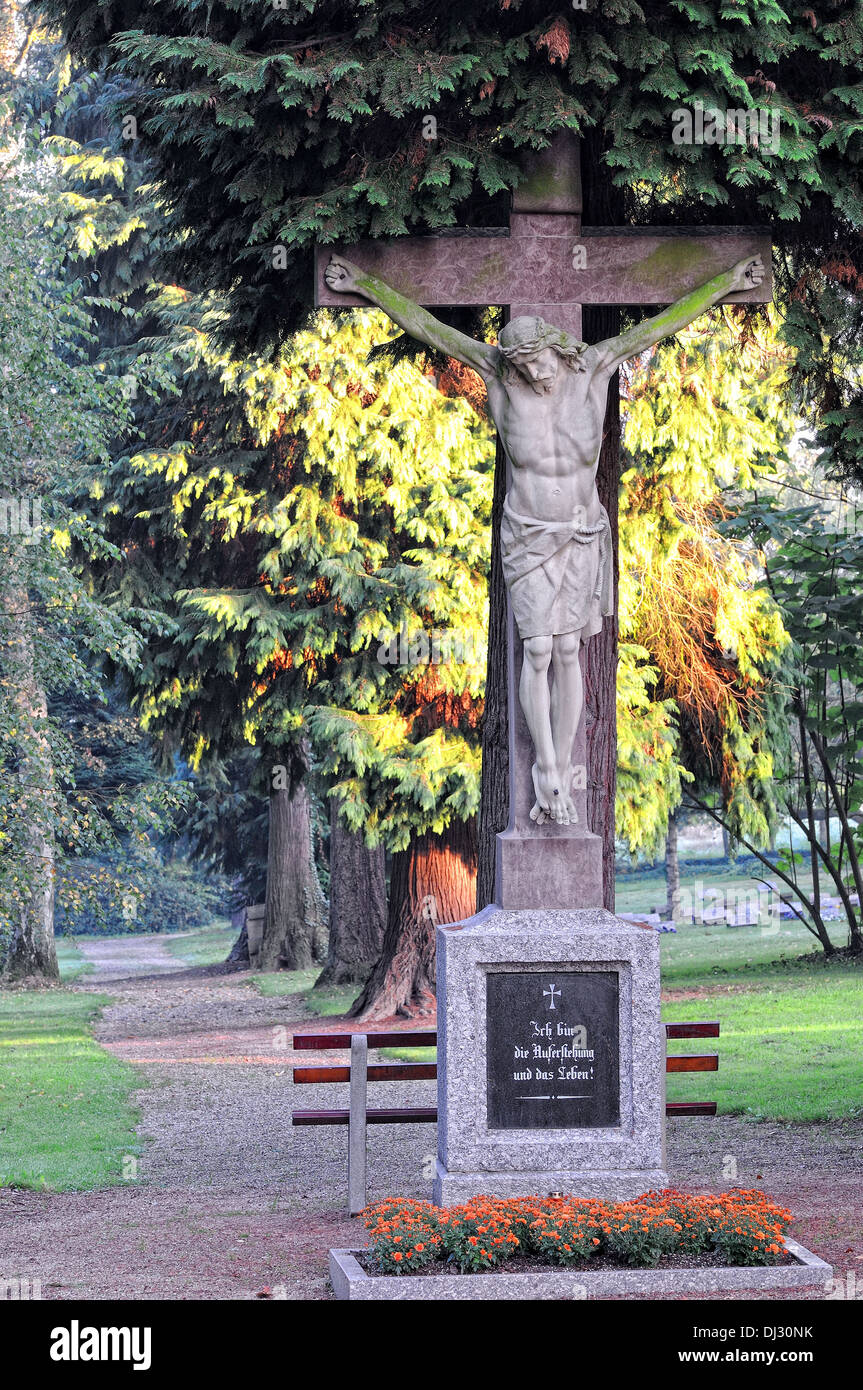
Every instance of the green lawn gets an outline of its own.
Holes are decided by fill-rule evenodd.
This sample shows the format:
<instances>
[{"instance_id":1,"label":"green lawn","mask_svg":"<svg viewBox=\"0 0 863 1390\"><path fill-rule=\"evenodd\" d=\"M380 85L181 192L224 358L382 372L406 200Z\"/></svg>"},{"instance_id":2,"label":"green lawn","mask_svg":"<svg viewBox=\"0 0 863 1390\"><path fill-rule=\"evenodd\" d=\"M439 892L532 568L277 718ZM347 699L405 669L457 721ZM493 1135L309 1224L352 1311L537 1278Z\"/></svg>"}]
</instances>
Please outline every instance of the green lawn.
<instances>
[{"instance_id":1,"label":"green lawn","mask_svg":"<svg viewBox=\"0 0 863 1390\"><path fill-rule=\"evenodd\" d=\"M190 966L207 966L221 963L225 961L237 937L237 933L229 921L220 919L203 927L174 934L166 942L168 952Z\"/></svg>"},{"instance_id":2,"label":"green lawn","mask_svg":"<svg viewBox=\"0 0 863 1390\"><path fill-rule=\"evenodd\" d=\"M797 922L782 922L778 931L753 926L736 928L723 925L680 925L676 933L661 936L662 982L665 991L708 989L712 992L703 999L666 1001L661 1012L667 1021L718 1019L722 1029L718 1040L674 1043L674 1051L719 1051L719 1072L712 1074L670 1075L667 1092L671 1100L717 1099L720 1112L781 1121L820 1121L863 1116L863 1074L859 1063L863 1035L863 968L845 961L826 962L810 934Z\"/></svg>"},{"instance_id":3,"label":"green lawn","mask_svg":"<svg viewBox=\"0 0 863 1390\"><path fill-rule=\"evenodd\" d=\"M303 1002L312 1016L340 1016L347 1012L360 990L355 985L345 989L327 990L314 990L314 983L320 974L322 967L317 966L311 969L292 972L269 972L253 975L253 982L259 993L266 997L275 997L293 994L303 994Z\"/></svg>"},{"instance_id":4,"label":"green lawn","mask_svg":"<svg viewBox=\"0 0 863 1390\"><path fill-rule=\"evenodd\" d=\"M746 987L734 993L720 993L702 1001L692 1000L664 1003L663 1020L718 1019L721 1025L720 1039L674 1042L673 1051L719 1051L719 1072L668 1076L668 1098L674 1100L717 1099L720 1113L791 1122L849 1119L863 1116L863 1071L860 1060L863 1037L863 974L859 967L845 967L829 972L797 972L796 978L779 978L775 973L753 974Z\"/></svg>"},{"instance_id":5,"label":"green lawn","mask_svg":"<svg viewBox=\"0 0 863 1390\"><path fill-rule=\"evenodd\" d=\"M719 1052L719 1072L668 1076L669 1100L717 1100L720 1113L790 1122L839 1120L863 1116L863 968L846 962L827 963L811 953L812 939L802 926L782 924L781 932L765 933L759 927L689 926L661 937L662 981L666 991L710 989L706 998L665 1001L661 1010L664 1021L719 1019L721 1027L719 1040L674 1041L673 1052ZM435 1049L383 1049L382 1056L406 1061L435 1061Z\"/></svg>"},{"instance_id":6,"label":"green lawn","mask_svg":"<svg viewBox=\"0 0 863 1390\"><path fill-rule=\"evenodd\" d=\"M663 933L661 939L662 979L664 987L688 987L720 983L733 975L736 983L745 984L754 971L761 975L766 968L779 976L803 969L806 974L832 969L827 963L808 959L821 951L814 937L797 920L764 926L729 927L723 924L680 924L676 933ZM839 932L834 932L834 940L841 945L842 938ZM801 956L808 957L804 965L798 964Z\"/></svg>"},{"instance_id":7,"label":"green lawn","mask_svg":"<svg viewBox=\"0 0 863 1390\"><path fill-rule=\"evenodd\" d=\"M137 1115L129 1100L132 1090L141 1084L132 1067L112 1057L93 1040L89 1025L108 1000L106 996L79 994L60 989L43 992L0 992L0 1185L61 1190L90 1189L122 1180L122 1157L138 1153L140 1146L134 1131Z\"/></svg>"},{"instance_id":8,"label":"green lawn","mask_svg":"<svg viewBox=\"0 0 863 1390\"><path fill-rule=\"evenodd\" d=\"M65 983L69 983L84 975L92 973L94 968L92 963L85 960L79 949L74 937L58 936L55 941L61 980Z\"/></svg>"},{"instance_id":9,"label":"green lawn","mask_svg":"<svg viewBox=\"0 0 863 1390\"><path fill-rule=\"evenodd\" d=\"M719 1051L719 1072L668 1076L668 1096L675 1100L717 1099L720 1113L785 1122L843 1120L863 1116L863 1071L860 1061L863 1039L863 967L843 961L825 962L812 935L794 920L738 927L717 923L679 924L677 932L660 936L663 989L670 994L661 1011L666 1022L717 1018L722 1026L719 1040L674 1041L673 1051ZM311 988L318 970L260 975L254 982L264 995L302 994L310 1012L320 1015L343 1015L355 996L354 990L318 994ZM646 910L664 901L664 878L661 873L619 878L617 904L620 911ZM756 884L733 866L718 863L715 869L699 865L681 875L693 896L701 886L737 890L740 903ZM380 1055L398 1060L435 1061L435 1049L391 1048ZM676 991L710 991L699 999L674 998ZM837 946L844 941L840 922L832 930Z\"/></svg>"}]
</instances>

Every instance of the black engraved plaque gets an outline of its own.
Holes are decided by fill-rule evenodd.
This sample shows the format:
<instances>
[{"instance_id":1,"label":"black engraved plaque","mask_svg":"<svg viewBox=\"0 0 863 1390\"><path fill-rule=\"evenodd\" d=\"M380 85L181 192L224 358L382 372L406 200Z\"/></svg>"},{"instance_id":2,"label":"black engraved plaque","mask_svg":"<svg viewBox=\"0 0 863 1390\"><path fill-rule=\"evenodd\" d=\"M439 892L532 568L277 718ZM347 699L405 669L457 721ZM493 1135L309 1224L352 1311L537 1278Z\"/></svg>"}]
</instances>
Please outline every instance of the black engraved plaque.
<instances>
[{"instance_id":1,"label":"black engraved plaque","mask_svg":"<svg viewBox=\"0 0 863 1390\"><path fill-rule=\"evenodd\" d=\"M490 1129L555 1129L612 1127L619 1124L619 1075L618 976L616 971L559 971L546 973L492 971L487 974L487 1072L488 1124Z\"/></svg>"}]
</instances>

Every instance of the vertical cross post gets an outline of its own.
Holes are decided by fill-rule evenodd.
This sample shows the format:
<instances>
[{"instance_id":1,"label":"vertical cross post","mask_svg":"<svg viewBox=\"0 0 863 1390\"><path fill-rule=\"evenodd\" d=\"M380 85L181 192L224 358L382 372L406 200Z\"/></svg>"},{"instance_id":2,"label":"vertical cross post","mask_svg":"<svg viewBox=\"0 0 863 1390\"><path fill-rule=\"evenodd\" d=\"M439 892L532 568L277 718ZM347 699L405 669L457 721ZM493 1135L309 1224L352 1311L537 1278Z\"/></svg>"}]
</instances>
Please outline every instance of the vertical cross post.
<instances>
[{"instance_id":1,"label":"vertical cross post","mask_svg":"<svg viewBox=\"0 0 863 1390\"><path fill-rule=\"evenodd\" d=\"M583 718L577 732L573 752L576 777L573 796L579 819L577 826L535 825L529 814L536 798L531 771L535 754L518 693L524 650L508 603L507 632L509 780L509 818L506 830L496 836L495 902L503 908L596 907L603 906L602 841L587 825L586 737ZM528 253L534 273L527 283L539 290L546 286L557 296L551 300L519 293L526 280L516 281L507 310L507 319L524 315L542 318L582 339L582 304L573 297L573 268L579 264L583 206L579 140L565 132L533 158L530 175L513 193L510 232L516 262ZM568 294L560 282L561 268L568 269ZM511 482L511 467L507 461L507 491Z\"/></svg>"}]
</instances>

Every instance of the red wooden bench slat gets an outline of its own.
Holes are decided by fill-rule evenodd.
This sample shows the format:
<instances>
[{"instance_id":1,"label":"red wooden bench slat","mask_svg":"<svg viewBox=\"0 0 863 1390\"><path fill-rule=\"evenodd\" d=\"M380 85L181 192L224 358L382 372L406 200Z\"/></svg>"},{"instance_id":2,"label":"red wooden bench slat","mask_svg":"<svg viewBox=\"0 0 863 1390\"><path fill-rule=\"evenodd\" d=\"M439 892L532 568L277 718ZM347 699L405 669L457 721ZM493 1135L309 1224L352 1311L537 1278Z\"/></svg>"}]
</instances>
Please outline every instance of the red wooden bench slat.
<instances>
[{"instance_id":1,"label":"red wooden bench slat","mask_svg":"<svg viewBox=\"0 0 863 1390\"><path fill-rule=\"evenodd\" d=\"M405 1108L369 1108L366 1112L367 1123L433 1123L437 1121L437 1107L407 1107ZM293 1111L291 1122L295 1125L348 1125L350 1110L342 1110L319 1110Z\"/></svg>"},{"instance_id":2,"label":"red wooden bench slat","mask_svg":"<svg viewBox=\"0 0 863 1390\"><path fill-rule=\"evenodd\" d=\"M435 1030L430 1030L411 1032L376 1032L357 1029L357 1033L365 1033L370 1048L405 1046L436 1046L437 1034ZM306 1033L293 1035L293 1046L295 1050L310 1050L349 1049L351 1045L351 1032L318 1034Z\"/></svg>"},{"instance_id":3,"label":"red wooden bench slat","mask_svg":"<svg viewBox=\"0 0 863 1390\"><path fill-rule=\"evenodd\" d=\"M367 1070L367 1081L389 1081L435 1079L437 1075L437 1066L433 1063L387 1063L385 1064L369 1064ZM327 1082L350 1082L351 1066L321 1066L293 1068L293 1079L295 1084L315 1084Z\"/></svg>"},{"instance_id":4,"label":"red wooden bench slat","mask_svg":"<svg viewBox=\"0 0 863 1390\"><path fill-rule=\"evenodd\" d=\"M693 1054L691 1055L671 1055L666 1058L666 1073L681 1072L717 1072L719 1062L717 1054Z\"/></svg>"},{"instance_id":5,"label":"red wooden bench slat","mask_svg":"<svg viewBox=\"0 0 863 1390\"><path fill-rule=\"evenodd\" d=\"M717 1020L709 1022L696 1022L664 1023L667 1038L685 1038L716 1037L720 1036L720 1024Z\"/></svg>"},{"instance_id":6,"label":"red wooden bench slat","mask_svg":"<svg viewBox=\"0 0 863 1390\"><path fill-rule=\"evenodd\" d=\"M367 1081L431 1080L437 1077L437 1068L435 1063L386 1063L368 1065ZM315 1067L299 1067L293 1069L293 1084L350 1083L351 1066ZM714 1072L718 1070L719 1059L717 1054L692 1054L666 1057L666 1069L667 1073L686 1072Z\"/></svg>"},{"instance_id":7,"label":"red wooden bench slat","mask_svg":"<svg viewBox=\"0 0 863 1390\"><path fill-rule=\"evenodd\" d=\"M370 1108L367 1112L367 1123L434 1123L437 1119L437 1107L407 1107L403 1108ZM337 1110L299 1110L292 1113L292 1124L300 1126L327 1125L349 1125L349 1109ZM717 1108L716 1102L667 1102L665 1113L669 1116L715 1116Z\"/></svg>"}]
</instances>

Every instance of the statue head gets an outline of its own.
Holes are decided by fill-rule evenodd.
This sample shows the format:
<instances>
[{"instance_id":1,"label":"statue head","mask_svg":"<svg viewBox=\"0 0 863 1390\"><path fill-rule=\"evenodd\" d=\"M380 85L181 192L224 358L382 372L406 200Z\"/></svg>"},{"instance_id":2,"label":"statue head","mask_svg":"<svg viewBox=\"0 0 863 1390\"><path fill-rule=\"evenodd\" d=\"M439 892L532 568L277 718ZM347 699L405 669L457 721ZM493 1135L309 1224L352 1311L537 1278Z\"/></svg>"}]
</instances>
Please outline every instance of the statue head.
<instances>
[{"instance_id":1,"label":"statue head","mask_svg":"<svg viewBox=\"0 0 863 1390\"><path fill-rule=\"evenodd\" d=\"M539 395L547 392L555 383L561 360L571 370L584 370L580 360L586 346L564 330L554 327L538 316L517 316L506 323L499 336L498 345L503 356L533 388Z\"/></svg>"}]
</instances>

